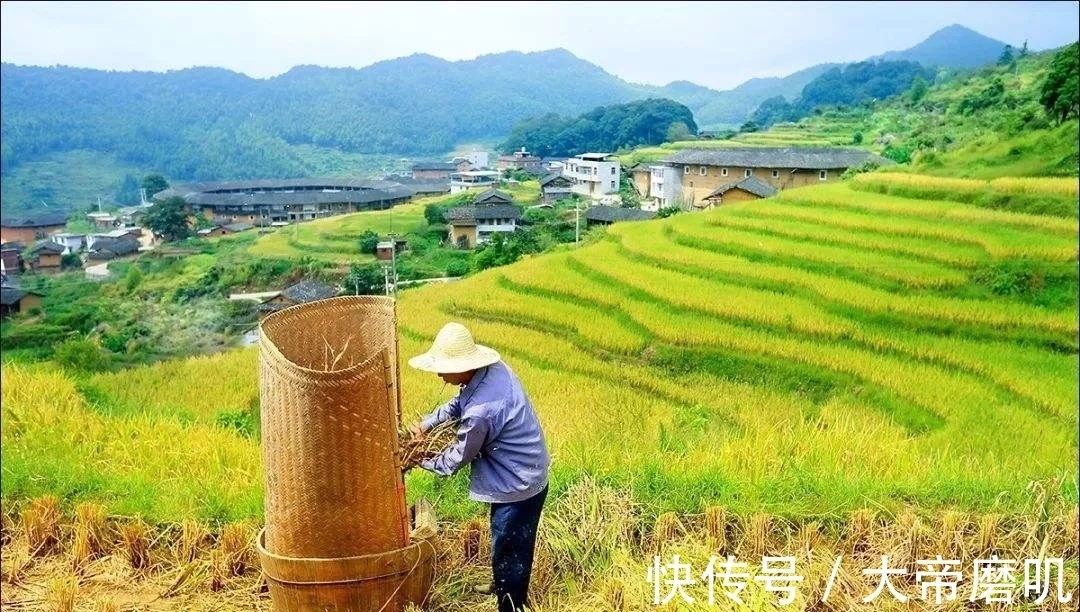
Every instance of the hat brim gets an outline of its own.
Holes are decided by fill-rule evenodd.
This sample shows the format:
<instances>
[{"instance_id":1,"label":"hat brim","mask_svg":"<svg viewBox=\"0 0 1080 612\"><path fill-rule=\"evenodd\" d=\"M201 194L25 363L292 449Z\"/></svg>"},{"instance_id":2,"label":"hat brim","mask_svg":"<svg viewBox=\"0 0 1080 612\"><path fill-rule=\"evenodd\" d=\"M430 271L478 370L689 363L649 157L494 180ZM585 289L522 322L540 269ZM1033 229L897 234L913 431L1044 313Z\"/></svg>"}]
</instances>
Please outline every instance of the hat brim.
<instances>
[{"instance_id":1,"label":"hat brim","mask_svg":"<svg viewBox=\"0 0 1080 612\"><path fill-rule=\"evenodd\" d=\"M467 372L494 364L500 360L500 354L493 349L482 345L475 345L475 351L468 355L455 358L436 357L429 352L410 358L407 363L412 367L422 371L443 374Z\"/></svg>"}]
</instances>

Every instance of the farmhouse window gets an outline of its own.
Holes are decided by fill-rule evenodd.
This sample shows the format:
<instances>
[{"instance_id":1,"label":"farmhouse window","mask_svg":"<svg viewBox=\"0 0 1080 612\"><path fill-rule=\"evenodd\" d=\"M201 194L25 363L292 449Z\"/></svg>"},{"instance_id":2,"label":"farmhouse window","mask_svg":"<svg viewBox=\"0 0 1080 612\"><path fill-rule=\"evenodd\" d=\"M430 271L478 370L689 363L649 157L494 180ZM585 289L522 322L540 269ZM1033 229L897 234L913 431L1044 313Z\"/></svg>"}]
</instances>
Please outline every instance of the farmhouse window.
<instances>
[{"instance_id":1,"label":"farmhouse window","mask_svg":"<svg viewBox=\"0 0 1080 612\"><path fill-rule=\"evenodd\" d=\"M684 174L689 175L691 171L689 166L684 166Z\"/></svg>"},{"instance_id":2,"label":"farmhouse window","mask_svg":"<svg viewBox=\"0 0 1080 612\"><path fill-rule=\"evenodd\" d=\"M819 180L827 180L827 170L820 170L819 173Z\"/></svg>"},{"instance_id":3,"label":"farmhouse window","mask_svg":"<svg viewBox=\"0 0 1080 612\"><path fill-rule=\"evenodd\" d=\"M610 170L610 174L614 175L616 173L616 169L615 167L611 167Z\"/></svg>"},{"instance_id":4,"label":"farmhouse window","mask_svg":"<svg viewBox=\"0 0 1080 612\"><path fill-rule=\"evenodd\" d=\"M725 177L728 176L728 168L721 168L721 176Z\"/></svg>"},{"instance_id":5,"label":"farmhouse window","mask_svg":"<svg viewBox=\"0 0 1080 612\"><path fill-rule=\"evenodd\" d=\"M748 168L744 170L744 178L747 178L752 176L753 172L753 170Z\"/></svg>"},{"instance_id":6,"label":"farmhouse window","mask_svg":"<svg viewBox=\"0 0 1080 612\"><path fill-rule=\"evenodd\" d=\"M703 176L707 176L707 167L705 166L700 166L699 169L699 174Z\"/></svg>"},{"instance_id":7,"label":"farmhouse window","mask_svg":"<svg viewBox=\"0 0 1080 612\"><path fill-rule=\"evenodd\" d=\"M772 173L772 177L775 178L779 178L779 170L773 170Z\"/></svg>"}]
</instances>

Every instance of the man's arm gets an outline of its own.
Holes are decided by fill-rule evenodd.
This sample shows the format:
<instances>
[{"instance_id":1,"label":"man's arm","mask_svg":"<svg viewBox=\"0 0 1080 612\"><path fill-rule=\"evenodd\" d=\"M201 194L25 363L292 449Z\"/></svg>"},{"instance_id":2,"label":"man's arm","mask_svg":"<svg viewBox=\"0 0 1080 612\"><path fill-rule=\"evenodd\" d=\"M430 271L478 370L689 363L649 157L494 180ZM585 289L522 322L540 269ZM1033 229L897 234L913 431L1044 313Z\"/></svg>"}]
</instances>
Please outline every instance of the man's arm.
<instances>
[{"instance_id":1,"label":"man's arm","mask_svg":"<svg viewBox=\"0 0 1080 612\"><path fill-rule=\"evenodd\" d=\"M445 476L451 475L473 460L481 450L488 433L490 426L487 418L481 414L470 411L462 416L457 432L457 439L454 445L440 455L424 461L419 466L438 475Z\"/></svg>"},{"instance_id":2,"label":"man's arm","mask_svg":"<svg viewBox=\"0 0 1080 612\"><path fill-rule=\"evenodd\" d=\"M460 393L445 404L441 406L421 420L419 425L421 432L425 433L437 426L447 421L460 419L461 415L461 409L459 400Z\"/></svg>"}]
</instances>

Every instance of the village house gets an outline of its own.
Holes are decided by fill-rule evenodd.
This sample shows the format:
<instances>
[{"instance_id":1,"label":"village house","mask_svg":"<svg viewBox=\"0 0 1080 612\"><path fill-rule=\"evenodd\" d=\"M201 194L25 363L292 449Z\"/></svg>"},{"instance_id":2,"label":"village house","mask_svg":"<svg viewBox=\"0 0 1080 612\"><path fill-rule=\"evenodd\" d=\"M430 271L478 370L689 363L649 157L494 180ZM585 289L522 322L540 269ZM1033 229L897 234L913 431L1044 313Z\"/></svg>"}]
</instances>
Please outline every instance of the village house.
<instances>
[{"instance_id":1,"label":"village house","mask_svg":"<svg viewBox=\"0 0 1080 612\"><path fill-rule=\"evenodd\" d=\"M543 163L541 158L531 155L524 146L518 151L514 152L513 154L500 156L497 160L496 165L496 169L500 171L511 170L521 170L526 172L539 174L543 172Z\"/></svg>"},{"instance_id":2,"label":"village house","mask_svg":"<svg viewBox=\"0 0 1080 612\"><path fill-rule=\"evenodd\" d=\"M339 292L333 287L308 279L304 279L280 291L282 292L261 302L256 308L261 313L260 317L264 317L269 314L299 304L336 297Z\"/></svg>"},{"instance_id":3,"label":"village house","mask_svg":"<svg viewBox=\"0 0 1080 612\"><path fill-rule=\"evenodd\" d=\"M557 201L571 196L573 183L570 179L557 173L546 176L540 180L540 185L542 196L542 202L546 204L552 204Z\"/></svg>"},{"instance_id":4,"label":"village house","mask_svg":"<svg viewBox=\"0 0 1080 612\"><path fill-rule=\"evenodd\" d=\"M405 251L407 247L407 242L405 239L395 238L396 239L380 241L377 243L376 254L377 259L384 261L392 260L395 254L399 254Z\"/></svg>"},{"instance_id":5,"label":"village house","mask_svg":"<svg viewBox=\"0 0 1080 612\"><path fill-rule=\"evenodd\" d=\"M456 172L463 172L476 169L468 158L462 157L455 157L450 163Z\"/></svg>"},{"instance_id":6,"label":"village house","mask_svg":"<svg viewBox=\"0 0 1080 612\"><path fill-rule=\"evenodd\" d=\"M641 207L644 210L657 211L662 208L678 206L681 200L681 179L676 168L671 166L658 163L649 165L649 189L648 194Z\"/></svg>"},{"instance_id":7,"label":"village house","mask_svg":"<svg viewBox=\"0 0 1080 612\"><path fill-rule=\"evenodd\" d=\"M197 230L196 234L200 238L212 238L221 237L229 234L230 232L222 225L214 225L214 226Z\"/></svg>"},{"instance_id":8,"label":"village house","mask_svg":"<svg viewBox=\"0 0 1080 612\"><path fill-rule=\"evenodd\" d=\"M5 275L9 275L20 274L25 271L25 263L22 257L23 244L19 242L6 242L0 244L0 274Z\"/></svg>"},{"instance_id":9,"label":"village house","mask_svg":"<svg viewBox=\"0 0 1080 612\"><path fill-rule=\"evenodd\" d=\"M634 208L626 208L604 205L595 205L590 207L585 211L585 215L587 226L602 225L609 225L618 222L647 220L655 217L655 213Z\"/></svg>"},{"instance_id":10,"label":"village house","mask_svg":"<svg viewBox=\"0 0 1080 612\"><path fill-rule=\"evenodd\" d=\"M455 193L479 187L490 187L498 184L501 177L501 172L493 170L478 170L450 174L450 193Z\"/></svg>"},{"instance_id":11,"label":"village house","mask_svg":"<svg viewBox=\"0 0 1080 612\"><path fill-rule=\"evenodd\" d=\"M478 196L474 205L451 208L447 213L449 229L449 239L453 245L463 249L470 249L487 243L494 233L512 233L516 230L518 221L521 217L521 209L506 195L491 188Z\"/></svg>"},{"instance_id":12,"label":"village house","mask_svg":"<svg viewBox=\"0 0 1080 612\"><path fill-rule=\"evenodd\" d=\"M593 199L598 199L602 196L618 192L620 177L620 164L618 160L606 153L586 153L566 160L563 175L573 182L572 191Z\"/></svg>"},{"instance_id":13,"label":"village house","mask_svg":"<svg viewBox=\"0 0 1080 612\"><path fill-rule=\"evenodd\" d=\"M111 240L131 237L137 240L143 235L142 229L137 227L122 227L104 233L92 234L86 236L86 249L93 250L97 242L102 239Z\"/></svg>"},{"instance_id":14,"label":"village house","mask_svg":"<svg viewBox=\"0 0 1080 612\"><path fill-rule=\"evenodd\" d=\"M138 252L140 245L139 239L131 235L125 235L120 237L101 236L96 239L89 248L87 258L93 260L111 260L120 257L133 254Z\"/></svg>"},{"instance_id":15,"label":"village house","mask_svg":"<svg viewBox=\"0 0 1080 612\"><path fill-rule=\"evenodd\" d=\"M314 179L279 179L210 182L174 185L154 195L154 200L161 201L171 197L181 197L193 214L202 214L207 220L221 225L240 222L264 226L295 221L303 221L365 210L381 210L406 201L414 195L414 189L396 182L386 180L318 178Z\"/></svg>"},{"instance_id":16,"label":"village house","mask_svg":"<svg viewBox=\"0 0 1080 612\"><path fill-rule=\"evenodd\" d=\"M55 234L51 237L52 241L64 247L64 254L67 254L80 251L85 247L87 235L83 234L79 234L63 232Z\"/></svg>"},{"instance_id":17,"label":"village house","mask_svg":"<svg viewBox=\"0 0 1080 612\"><path fill-rule=\"evenodd\" d=\"M743 179L753 177L769 185L776 190L781 190L839 180L844 171L872 160L882 164L890 163L881 157L865 151L841 148L769 147L733 147L727 148L682 150L665 160L665 164L674 167L681 178L680 193L683 201L700 208L702 202L720 188Z\"/></svg>"},{"instance_id":18,"label":"village house","mask_svg":"<svg viewBox=\"0 0 1080 612\"><path fill-rule=\"evenodd\" d=\"M644 162L635 165L629 169L632 184L640 197L644 198L650 198L651 164Z\"/></svg>"},{"instance_id":19,"label":"village house","mask_svg":"<svg viewBox=\"0 0 1080 612\"><path fill-rule=\"evenodd\" d=\"M471 170L490 169L490 154L486 151L475 150L469 153L467 157L468 160L472 166Z\"/></svg>"},{"instance_id":20,"label":"village house","mask_svg":"<svg viewBox=\"0 0 1080 612\"><path fill-rule=\"evenodd\" d=\"M779 191L771 185L753 176L722 185L705 197L702 202L693 204L698 208L711 208L726 203L731 203L744 200L757 199L771 197Z\"/></svg>"},{"instance_id":21,"label":"village house","mask_svg":"<svg viewBox=\"0 0 1080 612\"><path fill-rule=\"evenodd\" d=\"M26 312L34 308L40 308L42 295L31 291L26 291L20 288L3 283L0 287L0 318L6 318L11 315L22 312Z\"/></svg>"},{"instance_id":22,"label":"village house","mask_svg":"<svg viewBox=\"0 0 1080 612\"><path fill-rule=\"evenodd\" d=\"M0 222L0 242L20 242L27 244L46 238L63 230L67 222L67 215L60 213L47 213L16 219L3 218Z\"/></svg>"},{"instance_id":23,"label":"village house","mask_svg":"<svg viewBox=\"0 0 1080 612\"><path fill-rule=\"evenodd\" d=\"M410 177L394 177L392 181L410 189L414 195L420 196L445 194L450 192L450 178L436 179L414 179Z\"/></svg>"},{"instance_id":24,"label":"village house","mask_svg":"<svg viewBox=\"0 0 1080 612\"><path fill-rule=\"evenodd\" d=\"M86 215L89 222L95 229L102 230L108 230L118 226L120 222L118 217L110 213L102 212L91 212Z\"/></svg>"},{"instance_id":25,"label":"village house","mask_svg":"<svg viewBox=\"0 0 1080 612\"><path fill-rule=\"evenodd\" d=\"M513 204L513 199L506 193L490 188L476 195L472 200L473 205L479 206L505 204Z\"/></svg>"},{"instance_id":26,"label":"village house","mask_svg":"<svg viewBox=\"0 0 1080 612\"><path fill-rule=\"evenodd\" d=\"M50 240L46 240L37 243L30 248L31 261L30 264L32 269L36 271L45 271L60 270L62 263L62 257L65 251L64 247Z\"/></svg>"},{"instance_id":27,"label":"village house","mask_svg":"<svg viewBox=\"0 0 1080 612\"><path fill-rule=\"evenodd\" d=\"M452 163L434 162L421 162L413 165L411 173L412 178L416 180L432 180L447 179L451 173L470 170L472 168L458 168L458 166ZM464 163L468 164L467 159Z\"/></svg>"}]
</instances>

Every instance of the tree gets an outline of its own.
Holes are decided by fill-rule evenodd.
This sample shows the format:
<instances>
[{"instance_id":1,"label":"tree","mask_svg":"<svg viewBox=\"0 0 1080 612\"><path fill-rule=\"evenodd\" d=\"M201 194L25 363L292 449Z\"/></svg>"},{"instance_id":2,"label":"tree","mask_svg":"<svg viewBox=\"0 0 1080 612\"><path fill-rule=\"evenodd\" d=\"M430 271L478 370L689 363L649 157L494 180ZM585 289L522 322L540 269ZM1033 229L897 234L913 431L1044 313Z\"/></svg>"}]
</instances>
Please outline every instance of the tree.
<instances>
[{"instance_id":1,"label":"tree","mask_svg":"<svg viewBox=\"0 0 1080 612\"><path fill-rule=\"evenodd\" d=\"M1044 107L1048 115L1061 123L1072 117L1080 116L1080 42L1068 46L1057 53L1051 61L1047 71L1046 79L1041 88L1040 102Z\"/></svg>"},{"instance_id":2,"label":"tree","mask_svg":"<svg viewBox=\"0 0 1080 612\"><path fill-rule=\"evenodd\" d=\"M685 123L679 121L673 123L668 127L665 138L665 142L677 142L691 139L694 136Z\"/></svg>"},{"instance_id":3,"label":"tree","mask_svg":"<svg viewBox=\"0 0 1080 612\"><path fill-rule=\"evenodd\" d=\"M1000 66L1007 66L1012 64L1015 60L1013 49L1011 45L1005 45L1004 49L998 59L997 64Z\"/></svg>"},{"instance_id":4,"label":"tree","mask_svg":"<svg viewBox=\"0 0 1080 612\"><path fill-rule=\"evenodd\" d=\"M1018 54L1018 58L1023 58L1027 56L1029 52L1028 47L1028 42L1029 41L1025 40Z\"/></svg>"},{"instance_id":5,"label":"tree","mask_svg":"<svg viewBox=\"0 0 1080 612\"><path fill-rule=\"evenodd\" d=\"M862 143L864 137L861 131L856 131L853 136L852 140L852 144L858 145Z\"/></svg>"},{"instance_id":6,"label":"tree","mask_svg":"<svg viewBox=\"0 0 1080 612\"><path fill-rule=\"evenodd\" d=\"M435 225L445 223L445 209L440 205L432 203L425 206L424 213L425 220L431 225Z\"/></svg>"},{"instance_id":7,"label":"tree","mask_svg":"<svg viewBox=\"0 0 1080 612\"><path fill-rule=\"evenodd\" d=\"M136 204L140 202L139 187L139 183L135 177L126 173L120 184L114 197L115 201L122 206L128 206Z\"/></svg>"},{"instance_id":8,"label":"tree","mask_svg":"<svg viewBox=\"0 0 1080 612\"><path fill-rule=\"evenodd\" d=\"M740 126L740 132L746 133L755 132L759 129L757 124L754 121L750 120Z\"/></svg>"},{"instance_id":9,"label":"tree","mask_svg":"<svg viewBox=\"0 0 1080 612\"><path fill-rule=\"evenodd\" d=\"M142 181L141 187L145 192L146 198L150 198L155 194L168 188L169 185L165 178L160 174L147 174Z\"/></svg>"},{"instance_id":10,"label":"tree","mask_svg":"<svg viewBox=\"0 0 1080 612\"><path fill-rule=\"evenodd\" d=\"M371 263L366 264L351 264L349 273L346 278L346 286L358 295L377 295L385 292L385 275L382 266Z\"/></svg>"},{"instance_id":11,"label":"tree","mask_svg":"<svg viewBox=\"0 0 1080 612\"><path fill-rule=\"evenodd\" d=\"M360 249L362 253L371 254L375 254L377 251L379 241L379 237L377 233L369 229L363 232L360 237L359 240Z\"/></svg>"},{"instance_id":12,"label":"tree","mask_svg":"<svg viewBox=\"0 0 1080 612\"><path fill-rule=\"evenodd\" d=\"M915 103L921 101L926 94L928 89L927 81L919 74L914 80L910 89L910 97L912 102Z\"/></svg>"},{"instance_id":13,"label":"tree","mask_svg":"<svg viewBox=\"0 0 1080 612\"><path fill-rule=\"evenodd\" d=\"M143 223L156 234L160 236L167 241L181 240L190 236L191 232L188 222L187 205L183 198L174 196L152 205L143 218Z\"/></svg>"}]
</instances>

